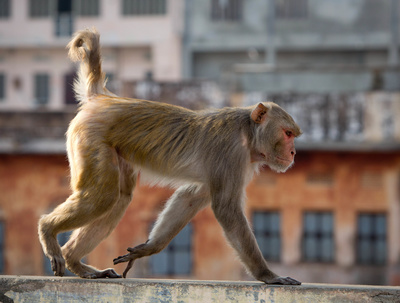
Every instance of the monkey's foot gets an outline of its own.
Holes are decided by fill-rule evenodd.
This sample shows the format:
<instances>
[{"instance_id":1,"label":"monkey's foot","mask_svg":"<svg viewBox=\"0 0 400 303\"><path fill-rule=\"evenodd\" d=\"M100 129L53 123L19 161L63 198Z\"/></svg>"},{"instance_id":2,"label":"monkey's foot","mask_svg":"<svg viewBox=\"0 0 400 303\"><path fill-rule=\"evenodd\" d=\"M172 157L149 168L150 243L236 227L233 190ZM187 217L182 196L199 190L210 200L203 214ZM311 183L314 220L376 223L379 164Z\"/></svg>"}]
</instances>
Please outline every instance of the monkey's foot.
<instances>
[{"instance_id":1,"label":"monkey's foot","mask_svg":"<svg viewBox=\"0 0 400 303\"><path fill-rule=\"evenodd\" d=\"M138 256L136 254L132 253L129 253L122 256L120 256L114 259L113 260L114 265L121 263L128 262L127 266L123 273L123 278L126 278L126 276L129 271L132 267L135 259L137 259Z\"/></svg>"},{"instance_id":2,"label":"monkey's foot","mask_svg":"<svg viewBox=\"0 0 400 303\"><path fill-rule=\"evenodd\" d=\"M122 278L122 276L118 274L113 269L109 268L111 269L106 269L102 271L88 272L80 275L81 278L90 279L109 278Z\"/></svg>"},{"instance_id":3,"label":"monkey's foot","mask_svg":"<svg viewBox=\"0 0 400 303\"><path fill-rule=\"evenodd\" d=\"M65 270L65 261L63 257L61 256L51 256L50 259L52 271L53 271L55 276L60 276L60 277L64 276Z\"/></svg>"},{"instance_id":4,"label":"monkey's foot","mask_svg":"<svg viewBox=\"0 0 400 303\"><path fill-rule=\"evenodd\" d=\"M301 282L298 281L292 278L288 277L276 277L268 281L263 281L267 284L285 285L301 285Z\"/></svg>"}]
</instances>

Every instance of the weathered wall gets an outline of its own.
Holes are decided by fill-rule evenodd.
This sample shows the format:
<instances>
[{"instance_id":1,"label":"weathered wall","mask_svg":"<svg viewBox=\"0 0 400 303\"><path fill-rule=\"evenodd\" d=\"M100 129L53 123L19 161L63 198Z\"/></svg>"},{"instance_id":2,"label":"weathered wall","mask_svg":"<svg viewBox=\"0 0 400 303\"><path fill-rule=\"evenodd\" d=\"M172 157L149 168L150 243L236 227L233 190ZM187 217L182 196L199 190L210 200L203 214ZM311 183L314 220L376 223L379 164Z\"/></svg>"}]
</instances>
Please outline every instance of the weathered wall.
<instances>
[{"instance_id":1,"label":"weathered wall","mask_svg":"<svg viewBox=\"0 0 400 303\"><path fill-rule=\"evenodd\" d=\"M65 303L74 302L192 302L200 303L225 302L249 303L247 302L261 303L278 302L282 303L297 302L339 302L343 303L358 302L370 303L375 302L398 303L400 296L400 287L382 287L312 284L304 284L300 286L272 286L257 282L236 282L157 280L120 279L116 280L87 280L72 278L55 278L7 276L0 278L0 301L5 303L18 302L61 302Z\"/></svg>"}]
</instances>

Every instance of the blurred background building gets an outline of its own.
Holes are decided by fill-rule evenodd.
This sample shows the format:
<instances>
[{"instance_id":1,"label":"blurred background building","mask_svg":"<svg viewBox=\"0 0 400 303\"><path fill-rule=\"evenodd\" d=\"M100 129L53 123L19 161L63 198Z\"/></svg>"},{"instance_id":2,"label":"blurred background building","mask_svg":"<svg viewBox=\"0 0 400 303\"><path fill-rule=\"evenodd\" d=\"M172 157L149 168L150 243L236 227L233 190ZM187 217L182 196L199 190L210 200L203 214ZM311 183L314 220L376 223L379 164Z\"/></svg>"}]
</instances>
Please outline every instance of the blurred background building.
<instances>
[{"instance_id":1,"label":"blurred background building","mask_svg":"<svg viewBox=\"0 0 400 303\"><path fill-rule=\"evenodd\" d=\"M74 31L95 25L101 34L104 71L108 74L108 87L119 95L168 102L192 108L250 105L267 99L278 103L294 116L305 133L297 142L296 165L284 175L265 170L248 186L246 211L262 251L274 270L283 275L289 275L304 282L314 282L400 285L400 131L399 0L393 0L144 0L0 0L0 274L51 275L48 261L43 255L37 236L37 221L41 215L50 211L69 196L68 165L65 153L64 134L77 109L71 86L77 66L69 61L65 47ZM200 279L250 279L223 237L222 231L209 208L199 213L162 253L136 262L130 277L170 277ZM173 191L165 188L152 188L142 185L135 190L134 200L117 229L85 259L99 268L112 267L112 259L124 253L127 247L143 243L163 204ZM60 243L65 243L69 234L59 236ZM117 271L122 272L124 265L117 265Z\"/></svg>"}]
</instances>

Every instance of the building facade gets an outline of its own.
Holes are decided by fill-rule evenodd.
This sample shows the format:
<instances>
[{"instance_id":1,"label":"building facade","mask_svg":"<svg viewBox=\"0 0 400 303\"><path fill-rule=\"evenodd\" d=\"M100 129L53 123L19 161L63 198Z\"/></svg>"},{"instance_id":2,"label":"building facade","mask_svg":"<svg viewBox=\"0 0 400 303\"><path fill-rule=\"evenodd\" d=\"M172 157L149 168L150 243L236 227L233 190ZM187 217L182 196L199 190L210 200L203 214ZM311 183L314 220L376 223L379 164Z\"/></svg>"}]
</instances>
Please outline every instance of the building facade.
<instances>
[{"instance_id":1,"label":"building facade","mask_svg":"<svg viewBox=\"0 0 400 303\"><path fill-rule=\"evenodd\" d=\"M184 60L184 77L215 79L237 91L280 93L291 91L306 93L350 92L370 90L398 90L400 81L398 69L399 59L398 41L399 31L398 15L400 10L398 1L386 0L377 2L373 0L341 1L323 0L270 0L266 1L248 0L212 0L208 1L187 1L185 34L183 42Z\"/></svg>"},{"instance_id":2,"label":"building facade","mask_svg":"<svg viewBox=\"0 0 400 303\"><path fill-rule=\"evenodd\" d=\"M312 0L210 0L204 1L184 0L71 0L0 0L0 193L0 274L52 275L48 260L43 255L37 235L37 223L40 217L64 201L70 193L64 134L76 111L71 85L76 66L69 61L65 47L75 30L95 26L100 32L103 49L104 69L109 79L110 89L124 96L165 101L197 109L207 106L248 105L267 100L275 101L292 114L305 133L297 141L296 165L285 174L277 174L265 169L248 185L246 211L263 254L277 273L308 282L400 285L400 108L398 60L398 18L397 1L358 0L354 1ZM130 277L142 277L241 280L251 279L224 238L222 230L209 207L199 213L161 254L136 261ZM150 187L142 184L135 190L133 200L117 229L84 260L100 268L114 267L111 259L125 253L127 247L143 243L172 189ZM68 234L59 236L60 245L67 241ZM125 265L116 265L116 270L121 274Z\"/></svg>"},{"instance_id":3,"label":"building facade","mask_svg":"<svg viewBox=\"0 0 400 303\"><path fill-rule=\"evenodd\" d=\"M399 238L400 194L399 190L400 174L400 156L398 152L323 152L303 151L298 153L295 167L284 174L276 174L265 170L252 181L247 190L246 212L264 256L277 273L291 276L304 282L316 282L350 284L399 284ZM67 198L70 192L68 182L68 165L64 155L1 155L0 160L0 191L0 269L2 274L52 275L48 262L42 252L37 235L37 223L39 218ZM128 277L138 277L238 280L251 279L224 238L222 230L209 207L196 216L162 253L153 257L138 260ZM126 248L146 242L149 232L166 200L173 193L171 189L140 186L134 191L134 199L116 230L89 255L85 261L100 268L114 267L111 260L125 252ZM121 274L125 265L116 265L116 270ZM62 245L67 239L58 238Z\"/></svg>"}]
</instances>

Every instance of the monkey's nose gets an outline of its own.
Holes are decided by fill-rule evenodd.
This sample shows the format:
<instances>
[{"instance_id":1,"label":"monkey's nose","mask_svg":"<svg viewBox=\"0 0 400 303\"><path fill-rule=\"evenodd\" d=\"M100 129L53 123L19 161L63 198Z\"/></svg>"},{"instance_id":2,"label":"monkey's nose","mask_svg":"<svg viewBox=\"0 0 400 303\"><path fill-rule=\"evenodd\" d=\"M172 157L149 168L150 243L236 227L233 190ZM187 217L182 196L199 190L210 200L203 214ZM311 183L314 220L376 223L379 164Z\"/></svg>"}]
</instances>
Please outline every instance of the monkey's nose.
<instances>
[{"instance_id":1,"label":"monkey's nose","mask_svg":"<svg viewBox=\"0 0 400 303\"><path fill-rule=\"evenodd\" d=\"M296 154L296 150L294 149L292 150L291 151L292 158L294 158L295 154Z\"/></svg>"}]
</instances>

